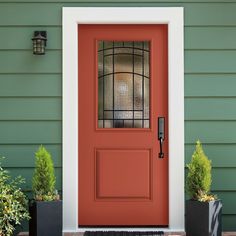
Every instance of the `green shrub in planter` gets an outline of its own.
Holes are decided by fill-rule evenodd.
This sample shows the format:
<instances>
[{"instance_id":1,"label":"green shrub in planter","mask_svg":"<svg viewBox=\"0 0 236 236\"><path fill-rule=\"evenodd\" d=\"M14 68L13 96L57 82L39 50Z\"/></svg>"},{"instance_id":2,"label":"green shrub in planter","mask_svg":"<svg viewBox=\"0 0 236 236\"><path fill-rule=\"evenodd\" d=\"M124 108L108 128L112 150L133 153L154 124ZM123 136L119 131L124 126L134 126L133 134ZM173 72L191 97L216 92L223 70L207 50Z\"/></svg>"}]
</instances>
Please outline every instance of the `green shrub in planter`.
<instances>
[{"instance_id":1,"label":"green shrub in planter","mask_svg":"<svg viewBox=\"0 0 236 236\"><path fill-rule=\"evenodd\" d=\"M186 190L190 198L191 199L186 201L186 219L185 224L186 232L186 236L221 236L222 231L221 216L222 208L222 204L220 200L217 200L216 196L211 194L210 192L212 180L211 173L212 165L211 167L211 162L207 157L204 152L200 141L197 141L195 150L192 156L192 160L187 166L188 172L186 182Z\"/></svg>"},{"instance_id":2,"label":"green shrub in planter","mask_svg":"<svg viewBox=\"0 0 236 236\"><path fill-rule=\"evenodd\" d=\"M16 226L21 224L21 221L25 219L29 219L29 214L27 209L28 207L28 202L26 197L22 191L20 187L21 184L24 183L24 179L19 176L13 180L10 176L8 172L1 167L1 161L0 163L0 236L12 236Z\"/></svg>"},{"instance_id":3,"label":"green shrub in planter","mask_svg":"<svg viewBox=\"0 0 236 236\"><path fill-rule=\"evenodd\" d=\"M62 202L55 188L56 179L55 174L53 162L50 153L41 145L35 155L36 160L35 165L35 169L33 177L32 186L34 198L30 203L29 209L31 218L29 224L29 236L62 236Z\"/></svg>"}]
</instances>

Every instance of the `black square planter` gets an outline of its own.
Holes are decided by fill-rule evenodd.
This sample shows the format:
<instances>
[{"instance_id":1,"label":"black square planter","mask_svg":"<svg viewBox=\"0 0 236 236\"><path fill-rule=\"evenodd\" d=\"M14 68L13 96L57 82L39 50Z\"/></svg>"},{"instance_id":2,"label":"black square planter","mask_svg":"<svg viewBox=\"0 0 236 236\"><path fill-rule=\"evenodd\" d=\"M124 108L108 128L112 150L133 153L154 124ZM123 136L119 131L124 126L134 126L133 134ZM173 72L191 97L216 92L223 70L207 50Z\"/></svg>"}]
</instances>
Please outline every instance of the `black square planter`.
<instances>
[{"instance_id":1,"label":"black square planter","mask_svg":"<svg viewBox=\"0 0 236 236\"><path fill-rule=\"evenodd\" d=\"M62 236L62 201L50 201L46 202L42 201L34 201L30 203L29 208L30 215L31 219L29 221L29 236Z\"/></svg>"},{"instance_id":2,"label":"black square planter","mask_svg":"<svg viewBox=\"0 0 236 236\"><path fill-rule=\"evenodd\" d=\"M221 236L222 232L222 223L221 219L222 209L222 202L219 200L208 202L202 202L190 200L186 200L186 215L185 224L186 236Z\"/></svg>"}]
</instances>

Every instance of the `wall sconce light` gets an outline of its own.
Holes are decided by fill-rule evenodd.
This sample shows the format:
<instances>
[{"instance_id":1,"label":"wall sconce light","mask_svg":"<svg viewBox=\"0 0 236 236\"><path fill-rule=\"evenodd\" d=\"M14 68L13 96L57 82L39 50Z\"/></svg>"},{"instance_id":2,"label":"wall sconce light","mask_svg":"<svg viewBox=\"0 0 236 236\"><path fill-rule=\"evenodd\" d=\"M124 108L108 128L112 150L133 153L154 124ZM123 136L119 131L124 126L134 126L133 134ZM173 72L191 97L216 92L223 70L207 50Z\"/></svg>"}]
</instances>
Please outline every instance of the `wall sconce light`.
<instances>
[{"instance_id":1,"label":"wall sconce light","mask_svg":"<svg viewBox=\"0 0 236 236\"><path fill-rule=\"evenodd\" d=\"M38 55L43 55L45 54L45 50L47 38L47 32L45 31L34 31L34 37L32 38L33 44L33 54Z\"/></svg>"}]
</instances>

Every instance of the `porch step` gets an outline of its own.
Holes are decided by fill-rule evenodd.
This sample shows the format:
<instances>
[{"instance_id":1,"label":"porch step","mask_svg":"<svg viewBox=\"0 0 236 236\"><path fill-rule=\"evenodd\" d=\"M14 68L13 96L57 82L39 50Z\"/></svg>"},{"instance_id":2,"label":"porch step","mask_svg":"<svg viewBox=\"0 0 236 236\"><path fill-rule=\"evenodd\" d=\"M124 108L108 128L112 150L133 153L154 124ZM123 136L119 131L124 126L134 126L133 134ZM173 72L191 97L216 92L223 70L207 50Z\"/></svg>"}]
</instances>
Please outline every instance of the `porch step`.
<instances>
[{"instance_id":1,"label":"porch step","mask_svg":"<svg viewBox=\"0 0 236 236\"><path fill-rule=\"evenodd\" d=\"M130 232L126 231L86 231L84 234L84 236L164 236L164 232L162 231L129 231Z\"/></svg>"}]
</instances>

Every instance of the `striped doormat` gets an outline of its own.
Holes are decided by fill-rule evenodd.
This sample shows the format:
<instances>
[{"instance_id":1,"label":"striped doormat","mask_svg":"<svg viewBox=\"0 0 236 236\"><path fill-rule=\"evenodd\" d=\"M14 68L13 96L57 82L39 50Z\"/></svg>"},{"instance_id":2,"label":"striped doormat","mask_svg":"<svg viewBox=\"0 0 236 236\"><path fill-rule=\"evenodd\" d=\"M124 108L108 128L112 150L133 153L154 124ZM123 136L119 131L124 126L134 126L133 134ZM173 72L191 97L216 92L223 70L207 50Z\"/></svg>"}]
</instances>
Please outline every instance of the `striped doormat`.
<instances>
[{"instance_id":1,"label":"striped doormat","mask_svg":"<svg viewBox=\"0 0 236 236\"><path fill-rule=\"evenodd\" d=\"M164 232L162 231L149 231L145 232L141 231L108 231L86 231L84 234L84 236L164 236Z\"/></svg>"}]
</instances>

